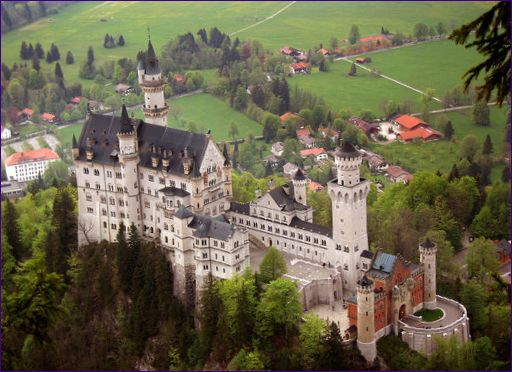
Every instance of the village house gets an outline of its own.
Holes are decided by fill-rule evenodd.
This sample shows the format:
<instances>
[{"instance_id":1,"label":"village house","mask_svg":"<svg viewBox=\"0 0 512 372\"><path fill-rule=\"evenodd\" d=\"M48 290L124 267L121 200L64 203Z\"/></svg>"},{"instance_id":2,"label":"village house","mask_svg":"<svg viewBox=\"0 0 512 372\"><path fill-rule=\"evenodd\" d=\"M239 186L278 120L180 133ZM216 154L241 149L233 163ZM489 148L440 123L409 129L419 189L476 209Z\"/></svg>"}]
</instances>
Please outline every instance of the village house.
<instances>
[{"instance_id":1,"label":"village house","mask_svg":"<svg viewBox=\"0 0 512 372\"><path fill-rule=\"evenodd\" d=\"M126 96L130 93L134 91L133 87L127 84L122 83L118 83L115 88L115 92L121 95L122 96Z\"/></svg>"},{"instance_id":2,"label":"village house","mask_svg":"<svg viewBox=\"0 0 512 372\"><path fill-rule=\"evenodd\" d=\"M421 139L425 141L432 140L436 140L442 137L441 133L431 128L429 124L415 117L408 115L400 115L392 120L393 127L396 132L398 132L397 137L400 140L406 142L411 141L415 139Z\"/></svg>"},{"instance_id":3,"label":"village house","mask_svg":"<svg viewBox=\"0 0 512 372\"><path fill-rule=\"evenodd\" d=\"M301 128L296 130L296 135L298 140L305 148L309 149L314 147L315 145L315 140L314 138L310 136L310 132L308 128Z\"/></svg>"},{"instance_id":4,"label":"village house","mask_svg":"<svg viewBox=\"0 0 512 372\"><path fill-rule=\"evenodd\" d=\"M271 154L265 158L265 162L270 164L271 167L274 168L278 166L279 160L275 155Z\"/></svg>"},{"instance_id":5,"label":"village house","mask_svg":"<svg viewBox=\"0 0 512 372\"><path fill-rule=\"evenodd\" d=\"M75 97L74 97L70 100L70 104L75 105L73 106L78 106L80 103L83 97L77 96Z\"/></svg>"},{"instance_id":6,"label":"village house","mask_svg":"<svg viewBox=\"0 0 512 372\"><path fill-rule=\"evenodd\" d=\"M295 113L287 112L280 116L280 122L283 124L289 121L291 121L295 123L299 123L303 121L303 118L297 114Z\"/></svg>"},{"instance_id":7,"label":"village house","mask_svg":"<svg viewBox=\"0 0 512 372\"><path fill-rule=\"evenodd\" d=\"M25 195L24 188L25 190L26 184L24 183L20 183L16 181L12 180L10 181L2 181L1 184L1 193L2 199L13 199L15 200L20 198Z\"/></svg>"},{"instance_id":8,"label":"village house","mask_svg":"<svg viewBox=\"0 0 512 372\"><path fill-rule=\"evenodd\" d=\"M289 162L287 162L283 167L283 172L284 176L289 177L291 178L296 172L299 168L297 165Z\"/></svg>"},{"instance_id":9,"label":"village house","mask_svg":"<svg viewBox=\"0 0 512 372\"><path fill-rule=\"evenodd\" d=\"M325 188L319 183L314 181L310 181L308 185L308 189L313 192L317 192L322 190Z\"/></svg>"},{"instance_id":10,"label":"village house","mask_svg":"<svg viewBox=\"0 0 512 372\"><path fill-rule=\"evenodd\" d=\"M23 110L19 111L17 115L18 117L18 122L20 123L29 120L31 120L34 110L33 110L29 108L24 108Z\"/></svg>"},{"instance_id":11,"label":"village house","mask_svg":"<svg viewBox=\"0 0 512 372\"><path fill-rule=\"evenodd\" d=\"M362 43L375 42L380 42L387 41L388 39L386 36L382 35L379 35L375 36L371 36L360 38L360 40L358 40Z\"/></svg>"},{"instance_id":12,"label":"village house","mask_svg":"<svg viewBox=\"0 0 512 372\"><path fill-rule=\"evenodd\" d=\"M507 239L503 239L499 241L495 241L496 246L496 250L500 264L505 264L509 262L510 262L510 254L511 242L506 240Z\"/></svg>"},{"instance_id":13,"label":"village house","mask_svg":"<svg viewBox=\"0 0 512 372\"><path fill-rule=\"evenodd\" d=\"M313 156L317 162L319 161L328 159L328 155L325 150L324 148L312 148L308 149L305 149L300 151L300 156L305 159L306 158L310 156Z\"/></svg>"},{"instance_id":14,"label":"village house","mask_svg":"<svg viewBox=\"0 0 512 372\"><path fill-rule=\"evenodd\" d=\"M291 65L290 68L289 72L292 74L303 73L309 73L310 69L310 64L305 62L299 62Z\"/></svg>"},{"instance_id":15,"label":"village house","mask_svg":"<svg viewBox=\"0 0 512 372\"><path fill-rule=\"evenodd\" d=\"M1 139L3 140L10 139L12 137L12 133L10 128L6 127L5 128L2 124L1 126Z\"/></svg>"},{"instance_id":16,"label":"village house","mask_svg":"<svg viewBox=\"0 0 512 372\"><path fill-rule=\"evenodd\" d=\"M37 179L38 176L44 174L49 164L50 163L59 159L59 155L50 149L46 148L39 149L25 152L18 152L11 154L5 161L7 180L15 180L21 182L25 182Z\"/></svg>"},{"instance_id":17,"label":"village house","mask_svg":"<svg viewBox=\"0 0 512 372\"><path fill-rule=\"evenodd\" d=\"M279 157L281 157L283 153L284 149L284 143L282 142L275 142L271 147L271 152L274 156Z\"/></svg>"},{"instance_id":18,"label":"village house","mask_svg":"<svg viewBox=\"0 0 512 372\"><path fill-rule=\"evenodd\" d=\"M333 128L327 127L320 127L318 130L318 131L323 138L327 138L328 137L333 141L337 141L339 136L339 131Z\"/></svg>"},{"instance_id":19,"label":"village house","mask_svg":"<svg viewBox=\"0 0 512 372\"><path fill-rule=\"evenodd\" d=\"M395 183L400 182L406 184L408 184L412 178L412 175L408 172L399 166L391 165L387 168L386 173L386 177L388 177L389 178L391 182Z\"/></svg>"},{"instance_id":20,"label":"village house","mask_svg":"<svg viewBox=\"0 0 512 372\"><path fill-rule=\"evenodd\" d=\"M44 112L46 113L41 114L40 118L47 123L49 123L51 124L56 122L57 121L57 117L54 115L50 113Z\"/></svg>"},{"instance_id":21,"label":"village house","mask_svg":"<svg viewBox=\"0 0 512 372\"><path fill-rule=\"evenodd\" d=\"M364 131L367 136L370 137L370 135L374 134L378 134L379 130L379 124L377 123L369 123L366 121L358 117L352 117L348 119L349 124L350 124L355 126Z\"/></svg>"},{"instance_id":22,"label":"village house","mask_svg":"<svg viewBox=\"0 0 512 372\"><path fill-rule=\"evenodd\" d=\"M103 110L104 110L104 105L102 102L93 100L89 100L91 101L88 101L88 107L91 112L99 112Z\"/></svg>"},{"instance_id":23,"label":"village house","mask_svg":"<svg viewBox=\"0 0 512 372\"><path fill-rule=\"evenodd\" d=\"M324 56L330 55L331 54L329 50L324 48L322 48L318 50L317 53L319 53L323 55Z\"/></svg>"}]
</instances>

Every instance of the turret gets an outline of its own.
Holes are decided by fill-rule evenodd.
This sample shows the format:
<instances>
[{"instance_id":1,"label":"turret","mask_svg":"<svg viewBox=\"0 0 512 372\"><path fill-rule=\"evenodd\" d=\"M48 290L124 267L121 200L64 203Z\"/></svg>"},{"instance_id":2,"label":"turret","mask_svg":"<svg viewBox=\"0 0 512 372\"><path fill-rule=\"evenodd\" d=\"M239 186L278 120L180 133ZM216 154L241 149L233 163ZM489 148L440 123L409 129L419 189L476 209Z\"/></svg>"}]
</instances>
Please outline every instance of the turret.
<instances>
[{"instance_id":1,"label":"turret","mask_svg":"<svg viewBox=\"0 0 512 372\"><path fill-rule=\"evenodd\" d=\"M306 189L307 189L308 178L304 175L303 171L299 168L294 175L292 179L293 184L294 188L294 197L297 202L306 205L307 201L307 193Z\"/></svg>"},{"instance_id":2,"label":"turret","mask_svg":"<svg viewBox=\"0 0 512 372\"><path fill-rule=\"evenodd\" d=\"M93 145L93 141L89 136L86 140L86 160L88 161L92 161L94 156Z\"/></svg>"},{"instance_id":3,"label":"turret","mask_svg":"<svg viewBox=\"0 0 512 372\"><path fill-rule=\"evenodd\" d=\"M425 309L433 309L437 308L436 293L436 261L437 245L427 238L424 242L420 243L419 247L420 255L420 261L423 267L424 273L424 293L423 304Z\"/></svg>"},{"instance_id":4,"label":"turret","mask_svg":"<svg viewBox=\"0 0 512 372\"><path fill-rule=\"evenodd\" d=\"M373 281L365 275L357 282L357 345L361 353L369 363L373 362L376 357L375 322L374 324L374 308L375 298Z\"/></svg>"},{"instance_id":5,"label":"turret","mask_svg":"<svg viewBox=\"0 0 512 372\"><path fill-rule=\"evenodd\" d=\"M168 171L170 164L170 159L167 148L163 150L162 163L162 168L166 171Z\"/></svg>"},{"instance_id":6,"label":"turret","mask_svg":"<svg viewBox=\"0 0 512 372\"><path fill-rule=\"evenodd\" d=\"M183 172L186 176L187 175L191 174L193 165L193 158L190 156L188 147L185 147L184 151L182 165L183 163Z\"/></svg>"},{"instance_id":7,"label":"turret","mask_svg":"<svg viewBox=\"0 0 512 372\"><path fill-rule=\"evenodd\" d=\"M156 146L154 145L152 145L151 160L152 166L153 168L157 168L159 164L159 156L156 150Z\"/></svg>"},{"instance_id":8,"label":"turret","mask_svg":"<svg viewBox=\"0 0 512 372\"><path fill-rule=\"evenodd\" d=\"M137 134L132 122L128 116L127 110L125 105L123 103L121 114L120 123L120 127L117 134L118 140L119 141L120 157L122 163L125 156L138 155L138 147Z\"/></svg>"},{"instance_id":9,"label":"turret","mask_svg":"<svg viewBox=\"0 0 512 372\"><path fill-rule=\"evenodd\" d=\"M144 76L145 72L145 67L146 69L145 62L141 58L138 62L137 66L138 80L138 81L140 85L143 81Z\"/></svg>"},{"instance_id":10,"label":"turret","mask_svg":"<svg viewBox=\"0 0 512 372\"><path fill-rule=\"evenodd\" d=\"M339 185L346 186L352 186L358 184L360 181L360 173L359 169L362 162L362 158L360 154L351 143L344 140L342 146L337 148L334 154L337 171L337 181Z\"/></svg>"}]
</instances>

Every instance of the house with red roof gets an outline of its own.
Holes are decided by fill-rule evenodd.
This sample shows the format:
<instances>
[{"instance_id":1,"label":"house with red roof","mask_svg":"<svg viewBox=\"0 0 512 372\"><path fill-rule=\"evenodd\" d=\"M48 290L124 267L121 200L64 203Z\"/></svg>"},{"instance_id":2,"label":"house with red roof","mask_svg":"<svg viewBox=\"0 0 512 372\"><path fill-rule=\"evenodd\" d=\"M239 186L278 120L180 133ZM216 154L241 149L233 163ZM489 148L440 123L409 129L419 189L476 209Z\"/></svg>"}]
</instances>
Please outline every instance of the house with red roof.
<instances>
[{"instance_id":1,"label":"house with red roof","mask_svg":"<svg viewBox=\"0 0 512 372\"><path fill-rule=\"evenodd\" d=\"M325 49L326 48L322 48L318 50L317 53L321 53L323 56L330 55L330 54L329 50Z\"/></svg>"},{"instance_id":2,"label":"house with red roof","mask_svg":"<svg viewBox=\"0 0 512 372\"><path fill-rule=\"evenodd\" d=\"M50 162L60 159L59 155L50 149L46 148L39 149L26 152L18 152L11 155L5 160L6 172L8 180L14 180L22 182L30 181L38 178L39 174L43 175Z\"/></svg>"},{"instance_id":3,"label":"house with red roof","mask_svg":"<svg viewBox=\"0 0 512 372\"><path fill-rule=\"evenodd\" d=\"M75 105L79 105L81 101L82 97L78 96L74 97L70 100L71 105L72 104Z\"/></svg>"},{"instance_id":4,"label":"house with red roof","mask_svg":"<svg viewBox=\"0 0 512 372\"><path fill-rule=\"evenodd\" d=\"M313 192L317 192L322 190L324 187L319 183L314 181L310 181L308 185L309 190Z\"/></svg>"},{"instance_id":5,"label":"house with red roof","mask_svg":"<svg viewBox=\"0 0 512 372\"><path fill-rule=\"evenodd\" d=\"M408 184L412 179L412 175L408 172L399 166L392 165L387 168L386 173L386 177L388 177L389 178L391 182L395 183L400 182L406 184Z\"/></svg>"},{"instance_id":6,"label":"house with red roof","mask_svg":"<svg viewBox=\"0 0 512 372\"><path fill-rule=\"evenodd\" d=\"M297 138L304 137L309 137L310 135L310 130L307 128L301 128L296 130L296 134Z\"/></svg>"},{"instance_id":7,"label":"house with red roof","mask_svg":"<svg viewBox=\"0 0 512 372\"><path fill-rule=\"evenodd\" d=\"M44 112L46 113L41 114L40 118L44 121L48 123L54 123L56 120L56 116L50 113Z\"/></svg>"},{"instance_id":8,"label":"house with red roof","mask_svg":"<svg viewBox=\"0 0 512 372\"><path fill-rule=\"evenodd\" d=\"M369 136L372 134L377 134L379 131L379 125L375 123L371 124L364 120L360 118L356 117L353 117L349 118L348 122L353 125L364 131L367 136Z\"/></svg>"},{"instance_id":9,"label":"house with red roof","mask_svg":"<svg viewBox=\"0 0 512 372\"><path fill-rule=\"evenodd\" d=\"M401 115L392 120L393 126L397 134L397 138L403 142L407 142L411 141L415 139L421 139L425 141L436 140L442 138L442 134L438 131L431 128L429 124L417 118L410 115Z\"/></svg>"},{"instance_id":10,"label":"house with red roof","mask_svg":"<svg viewBox=\"0 0 512 372\"><path fill-rule=\"evenodd\" d=\"M24 108L23 110L19 111L16 113L17 119L17 123L20 123L31 119L34 111L32 109L28 108Z\"/></svg>"},{"instance_id":11,"label":"house with red roof","mask_svg":"<svg viewBox=\"0 0 512 372\"><path fill-rule=\"evenodd\" d=\"M362 43L374 42L381 41L381 42L387 40L386 36L382 35L379 35L375 36L369 36L361 38L360 39L359 41Z\"/></svg>"},{"instance_id":12,"label":"house with red roof","mask_svg":"<svg viewBox=\"0 0 512 372\"><path fill-rule=\"evenodd\" d=\"M339 135L339 131L333 128L327 127L320 127L318 130L318 132L323 136L321 137L325 138L329 137L331 140L335 141L338 139Z\"/></svg>"},{"instance_id":13,"label":"house with red roof","mask_svg":"<svg viewBox=\"0 0 512 372\"><path fill-rule=\"evenodd\" d=\"M283 123L287 122L288 121L299 122L303 120L303 118L297 114L295 113L287 112L280 116L280 122Z\"/></svg>"},{"instance_id":14,"label":"house with red roof","mask_svg":"<svg viewBox=\"0 0 512 372\"><path fill-rule=\"evenodd\" d=\"M290 73L294 74L301 73L308 73L310 69L310 64L309 64L305 62L297 62L299 63L295 63L290 66Z\"/></svg>"},{"instance_id":15,"label":"house with red roof","mask_svg":"<svg viewBox=\"0 0 512 372\"><path fill-rule=\"evenodd\" d=\"M328 157L327 153L324 148L308 148L310 149L305 149L300 151L300 156L305 159L306 158L310 156L314 156L317 162L318 161L319 161L327 159Z\"/></svg>"}]
</instances>

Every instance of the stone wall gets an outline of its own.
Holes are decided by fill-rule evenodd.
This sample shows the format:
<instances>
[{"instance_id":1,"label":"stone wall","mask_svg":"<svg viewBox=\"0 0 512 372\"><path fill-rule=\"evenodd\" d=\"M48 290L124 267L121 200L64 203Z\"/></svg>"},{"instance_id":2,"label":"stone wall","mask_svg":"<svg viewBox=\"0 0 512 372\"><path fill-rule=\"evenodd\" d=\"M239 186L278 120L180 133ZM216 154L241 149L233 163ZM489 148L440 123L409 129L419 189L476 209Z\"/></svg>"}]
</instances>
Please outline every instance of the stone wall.
<instances>
[{"instance_id":1,"label":"stone wall","mask_svg":"<svg viewBox=\"0 0 512 372\"><path fill-rule=\"evenodd\" d=\"M303 300L304 310L306 311L319 304L328 304L334 307L334 301L342 299L342 285L341 274L338 274L332 278L319 279L311 281L303 286L300 290L303 296Z\"/></svg>"},{"instance_id":2,"label":"stone wall","mask_svg":"<svg viewBox=\"0 0 512 372\"><path fill-rule=\"evenodd\" d=\"M455 301L438 295L437 300L438 305L453 306L460 310L461 316L456 320L446 326L433 329L429 329L413 327L408 325L402 321L399 321L400 335L402 340L407 343L410 348L428 356L430 356L436 349L435 337L448 338L452 335L455 335L459 342L464 343L470 340L471 337L469 333L469 320L465 307L461 304Z\"/></svg>"}]
</instances>

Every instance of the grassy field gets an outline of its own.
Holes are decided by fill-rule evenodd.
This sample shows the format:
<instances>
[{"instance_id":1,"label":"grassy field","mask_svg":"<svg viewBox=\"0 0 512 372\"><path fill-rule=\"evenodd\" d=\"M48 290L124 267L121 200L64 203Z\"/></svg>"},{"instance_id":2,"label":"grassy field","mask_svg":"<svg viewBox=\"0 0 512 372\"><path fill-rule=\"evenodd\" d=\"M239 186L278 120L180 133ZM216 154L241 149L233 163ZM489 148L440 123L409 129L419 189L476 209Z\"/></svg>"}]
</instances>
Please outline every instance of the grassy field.
<instances>
[{"instance_id":1,"label":"grassy field","mask_svg":"<svg viewBox=\"0 0 512 372\"><path fill-rule=\"evenodd\" d=\"M453 164L457 162L460 157L460 143L464 136L471 134L475 135L482 145L487 134L490 134L494 147L494 153L499 154L502 152L504 139L504 130L507 117L507 108L503 108L491 107L491 126L487 127L481 127L477 126L472 123L472 110L444 114L448 120L451 120L455 129L455 142L442 141L425 142L404 144L399 142L395 142L387 145L382 145L372 144L370 147L376 152L383 155L388 162L396 164L399 163L405 168L413 172L424 170L432 172L441 171L443 174L449 172ZM503 165L499 164L493 168L491 176L493 182L498 180L501 176ZM435 114L432 119L435 120Z\"/></svg>"},{"instance_id":2,"label":"grassy field","mask_svg":"<svg viewBox=\"0 0 512 372\"><path fill-rule=\"evenodd\" d=\"M26 26L2 35L2 62L9 64L20 61L19 54L20 45L23 40L34 44L39 41L46 51L53 41L59 48L64 75L68 82L81 81L85 86L91 81L82 81L78 76L80 64L85 60L87 48L90 44L95 52L97 68L106 60L116 60L123 57L135 58L137 52L145 48L147 41L147 27L151 27L151 36L158 53L166 42L178 35L189 31L195 33L201 27L208 29L215 26L226 32L231 33L263 20L285 6L288 2L108 2L81 2L61 9L59 14L46 17ZM266 48L275 50L287 44L306 49L313 49L321 42L327 45L332 36L345 40L352 24L358 24L362 35L378 34L382 25L393 31L412 33L413 26L417 21L433 25L440 21L457 24L469 21L490 7L489 3L467 3L463 4L452 2L443 3L429 2L422 3L338 2L297 2L283 12L271 19L237 34L242 39L256 39L261 41ZM103 49L103 38L106 33L116 36L123 33L127 45L111 49ZM65 65L63 59L68 50L72 51L76 61L74 65ZM54 63L49 65L42 61L43 70L54 69Z\"/></svg>"},{"instance_id":3,"label":"grassy field","mask_svg":"<svg viewBox=\"0 0 512 372\"><path fill-rule=\"evenodd\" d=\"M225 102L209 94L203 93L201 94L175 99L168 101L169 106L179 107L182 113L176 121L170 114L168 118L169 126L180 129L187 129L181 123L182 119L187 123L191 121L195 123L197 128L203 132L211 128L213 140L218 141L227 140L231 139L229 133L229 123L234 122L238 127L239 133L237 138L247 138L249 134L260 135L262 131L262 126L241 113L234 110ZM57 128L57 137L64 143L70 144L73 132L78 139L83 124L77 124L62 128ZM143 118L142 110L138 109L133 111L136 118Z\"/></svg>"},{"instance_id":4,"label":"grassy field","mask_svg":"<svg viewBox=\"0 0 512 372\"><path fill-rule=\"evenodd\" d=\"M297 85L302 88L324 98L327 105L331 108L338 111L343 110L349 110L355 115L359 114L362 110L369 110L377 115L384 115L380 107L381 102L386 101L390 99L400 103L406 100L410 100L414 111L420 110L420 94L383 78L374 76L361 68L357 69L357 76L347 76L350 69L350 64L343 61L336 61L330 65L331 69L327 72L319 72L318 68L314 68L310 74L306 75L295 76L289 80L289 86ZM441 108L441 104L434 104L434 108Z\"/></svg>"},{"instance_id":5,"label":"grassy field","mask_svg":"<svg viewBox=\"0 0 512 372\"><path fill-rule=\"evenodd\" d=\"M462 75L471 67L483 61L482 56L473 49L467 49L462 46L457 45L451 40L439 41L421 44L403 48L368 54L372 61L367 67L375 68L383 74L423 91L429 88L435 88L437 97L441 98L446 91L462 84Z\"/></svg>"}]
</instances>

